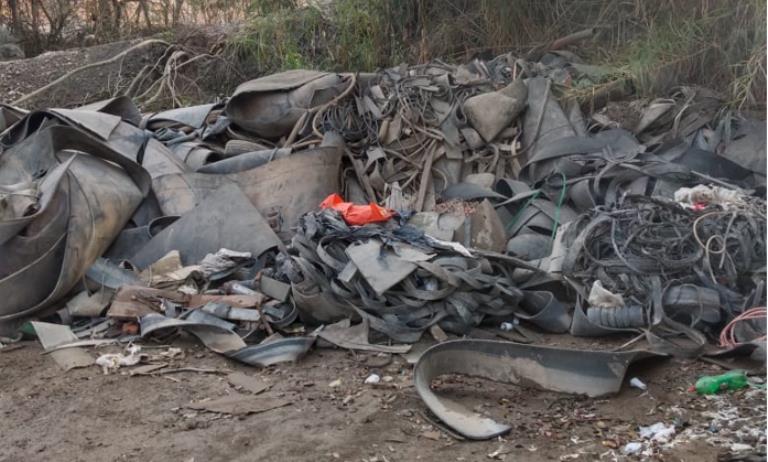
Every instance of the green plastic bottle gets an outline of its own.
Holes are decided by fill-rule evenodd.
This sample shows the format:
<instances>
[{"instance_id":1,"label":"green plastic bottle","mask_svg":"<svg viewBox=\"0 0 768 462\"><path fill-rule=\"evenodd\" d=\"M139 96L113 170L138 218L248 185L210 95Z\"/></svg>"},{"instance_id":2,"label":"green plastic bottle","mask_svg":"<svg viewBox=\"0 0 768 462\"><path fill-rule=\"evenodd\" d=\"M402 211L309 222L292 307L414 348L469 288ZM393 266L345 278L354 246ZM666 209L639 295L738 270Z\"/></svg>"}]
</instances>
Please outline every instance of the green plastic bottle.
<instances>
[{"instance_id":1,"label":"green plastic bottle","mask_svg":"<svg viewBox=\"0 0 768 462\"><path fill-rule=\"evenodd\" d=\"M705 376L698 379L694 387L696 392L701 395L712 394L727 390L736 390L744 388L749 385L745 372L740 370L733 370L720 375L710 376Z\"/></svg>"}]
</instances>

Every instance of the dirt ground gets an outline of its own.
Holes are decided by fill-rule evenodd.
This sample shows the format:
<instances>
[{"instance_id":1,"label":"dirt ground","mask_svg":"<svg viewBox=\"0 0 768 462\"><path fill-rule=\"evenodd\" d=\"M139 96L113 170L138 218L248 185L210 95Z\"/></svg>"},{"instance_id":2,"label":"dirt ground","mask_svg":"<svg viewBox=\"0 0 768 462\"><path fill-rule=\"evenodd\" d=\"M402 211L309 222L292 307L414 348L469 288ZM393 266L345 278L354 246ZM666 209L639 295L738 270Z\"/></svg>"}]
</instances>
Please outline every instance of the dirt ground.
<instances>
[{"instance_id":1,"label":"dirt ground","mask_svg":"<svg viewBox=\"0 0 768 462\"><path fill-rule=\"evenodd\" d=\"M724 458L733 443L742 443L765 453L766 391L750 389L712 397L702 397L686 391L699 375L721 373L721 367L697 361L667 360L636 363L627 376L641 378L648 386L647 392L625 385L618 396L606 399L591 399L523 388L464 377L445 377L433 384L440 392L459 399L475 409L512 424L512 432L502 438L484 442L458 441L432 422L412 385L412 366L403 358L316 348L299 362L258 369L239 364L208 351L190 340L182 339L173 344L183 349L184 357L171 360L169 367L210 368L220 373L183 372L153 376L128 376L129 367L105 376L98 366L62 372L35 341L26 341L0 353L0 411L3 422L0 438L0 461L342 461L393 462L397 461L556 460L640 460L640 456L624 457L620 450L628 441L638 441L638 426L660 422L677 425L677 434L669 445L651 444L652 459L668 461L702 461L741 460ZM258 397L285 399L290 405L261 413L237 416L185 409L190 403L244 393L228 383L227 374L238 370L271 386ZM546 342L591 348L596 344L561 335ZM385 378L379 385L366 385L363 380L374 372ZM117 346L92 351L93 355L118 350ZM144 348L145 353L157 354L166 348ZM596 345L606 349L605 341Z\"/></svg>"},{"instance_id":2,"label":"dirt ground","mask_svg":"<svg viewBox=\"0 0 768 462\"><path fill-rule=\"evenodd\" d=\"M22 96L44 86L72 70L85 65L105 60L142 41L135 40L110 43L92 47L47 52L32 58L0 62L0 102L10 104ZM128 84L131 78L137 74L144 65L154 63L162 52L161 48L154 49L150 47L130 54L124 59L112 64L92 68L75 75L65 84L51 89L21 104L24 109L37 109L51 107L73 107L111 96L114 90Z\"/></svg>"}]
</instances>

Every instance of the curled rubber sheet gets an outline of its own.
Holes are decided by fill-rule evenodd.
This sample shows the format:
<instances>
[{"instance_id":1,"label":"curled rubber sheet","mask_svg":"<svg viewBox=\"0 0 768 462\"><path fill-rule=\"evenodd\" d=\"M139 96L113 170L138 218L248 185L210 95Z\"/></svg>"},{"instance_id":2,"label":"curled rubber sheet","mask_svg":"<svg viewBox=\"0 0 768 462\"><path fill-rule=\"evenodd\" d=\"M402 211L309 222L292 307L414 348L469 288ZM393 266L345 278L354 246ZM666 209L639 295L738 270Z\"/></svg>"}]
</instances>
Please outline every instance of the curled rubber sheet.
<instances>
[{"instance_id":1,"label":"curled rubber sheet","mask_svg":"<svg viewBox=\"0 0 768 462\"><path fill-rule=\"evenodd\" d=\"M78 110L82 110L100 112L117 116L130 123L137 126L140 124L142 116L140 111L131 98L127 96L123 95L88 104L77 108Z\"/></svg>"},{"instance_id":2,"label":"curled rubber sheet","mask_svg":"<svg viewBox=\"0 0 768 462\"><path fill-rule=\"evenodd\" d=\"M275 149L261 150L243 153L229 158L212 162L206 162L206 164L196 168L197 172L204 173L227 174L236 173L252 169L268 163L274 160L286 157L291 154L291 150L287 148L273 148Z\"/></svg>"},{"instance_id":3,"label":"curled rubber sheet","mask_svg":"<svg viewBox=\"0 0 768 462\"><path fill-rule=\"evenodd\" d=\"M129 259L135 253L150 241L155 235L174 222L180 217L177 216L163 216L153 219L145 226L127 227L122 230L110 247L104 254L105 257L117 261Z\"/></svg>"},{"instance_id":4,"label":"curled rubber sheet","mask_svg":"<svg viewBox=\"0 0 768 462\"><path fill-rule=\"evenodd\" d=\"M254 366L263 367L282 362L296 361L307 353L315 342L316 337L291 337L271 341L256 345L251 345L234 352L230 352L227 356L238 361Z\"/></svg>"},{"instance_id":5,"label":"curled rubber sheet","mask_svg":"<svg viewBox=\"0 0 768 462\"><path fill-rule=\"evenodd\" d=\"M324 72L296 69L271 75L246 82L237 87L225 108L226 114L237 126L257 135L267 138L277 138L288 135L293 126L307 110L326 103L341 92L346 86L339 75Z\"/></svg>"},{"instance_id":6,"label":"curled rubber sheet","mask_svg":"<svg viewBox=\"0 0 768 462\"><path fill-rule=\"evenodd\" d=\"M411 349L411 345L385 345L371 344L368 339L369 335L369 324L367 319L363 318L361 323L353 326L350 319L346 318L336 323L325 327L318 332L317 336L330 343L341 348L353 350L381 352L382 353L393 353L402 354L406 353Z\"/></svg>"},{"instance_id":7,"label":"curled rubber sheet","mask_svg":"<svg viewBox=\"0 0 768 462\"><path fill-rule=\"evenodd\" d=\"M563 305L553 298L529 296L524 308L521 303L525 294L513 282L510 275L517 268L536 269L518 259L491 251L473 250L480 257L474 257L458 244L452 246L430 238L414 227L371 224L361 227L349 227L336 211L327 209L304 216L291 244L297 255L292 256L288 278L292 281L294 299L304 322L333 323L349 316L349 307L369 323L370 329L384 334L399 343L415 343L426 329L437 323L446 332L464 335L488 316L500 317L514 315L528 317L545 329L560 332L567 330L568 316Z\"/></svg>"},{"instance_id":8,"label":"curled rubber sheet","mask_svg":"<svg viewBox=\"0 0 768 462\"><path fill-rule=\"evenodd\" d=\"M144 337L160 330L179 328L186 330L196 336L208 348L216 353L225 354L245 348L246 344L238 335L231 330L235 325L224 322L212 315L196 310L194 320L169 318L159 314L151 313L140 318L141 336Z\"/></svg>"},{"instance_id":9,"label":"curled rubber sheet","mask_svg":"<svg viewBox=\"0 0 768 462\"><path fill-rule=\"evenodd\" d=\"M95 107L89 108L88 106L76 109L51 109L44 111L36 111L29 113L7 130L0 137L0 145L9 148L34 135L38 132L50 126L61 125L75 128L103 142L124 156L143 165L153 177L160 174L184 171L184 165L180 162L174 164L173 156L166 147L151 137L151 133L135 126L130 108L125 108L130 101L115 101L116 106L108 104L94 103ZM110 113L113 108L114 114Z\"/></svg>"},{"instance_id":10,"label":"curled rubber sheet","mask_svg":"<svg viewBox=\"0 0 768 462\"><path fill-rule=\"evenodd\" d=\"M464 103L463 110L470 123L486 142L490 142L524 110L527 98L528 89L523 80L519 79L499 91L485 93L468 98Z\"/></svg>"},{"instance_id":11,"label":"curled rubber sheet","mask_svg":"<svg viewBox=\"0 0 768 462\"><path fill-rule=\"evenodd\" d=\"M23 109L13 106L5 104L0 104L0 132L5 130L13 125L20 120L26 115L27 111Z\"/></svg>"},{"instance_id":12,"label":"curled rubber sheet","mask_svg":"<svg viewBox=\"0 0 768 462\"><path fill-rule=\"evenodd\" d=\"M256 345L247 345L232 329L235 325L200 310L192 310L185 319L170 318L156 313L151 313L141 317L140 321L142 338L160 330L176 328L184 329L199 338L206 347L215 352L249 365L263 367L281 362L295 361L307 353L315 341L316 337L295 337L279 339Z\"/></svg>"},{"instance_id":13,"label":"curled rubber sheet","mask_svg":"<svg viewBox=\"0 0 768 462\"><path fill-rule=\"evenodd\" d=\"M765 124L759 121L753 119L739 120L736 123L732 139L723 141L723 148L715 151L723 157L761 176L764 184L766 172L765 168L766 162L766 135Z\"/></svg>"},{"instance_id":14,"label":"curled rubber sheet","mask_svg":"<svg viewBox=\"0 0 768 462\"><path fill-rule=\"evenodd\" d=\"M661 356L647 351L607 352L528 345L494 340L455 340L436 345L422 354L414 369L414 381L417 392L429 409L450 428L469 439L480 440L493 438L509 431L511 426L494 420L475 412L454 400L439 396L430 389L433 379L446 374L462 374L517 385L530 386L550 391L599 397L616 393L620 390L627 368L634 360Z\"/></svg>"},{"instance_id":15,"label":"curled rubber sheet","mask_svg":"<svg viewBox=\"0 0 768 462\"><path fill-rule=\"evenodd\" d=\"M202 202L210 194L225 185L235 183L223 175L216 175L197 173L174 173L153 178L153 190L157 198L159 206L163 214L167 216L179 216L190 212Z\"/></svg>"},{"instance_id":16,"label":"curled rubber sheet","mask_svg":"<svg viewBox=\"0 0 768 462\"><path fill-rule=\"evenodd\" d=\"M178 160L184 163L189 169L196 170L203 167L209 163L215 163L224 158L221 154L200 143L191 141L170 144L168 148Z\"/></svg>"},{"instance_id":17,"label":"curled rubber sheet","mask_svg":"<svg viewBox=\"0 0 768 462\"><path fill-rule=\"evenodd\" d=\"M525 319L545 330L550 332L563 333L567 332L572 322L572 318L565 305L558 301L552 293L547 291L524 291L524 297L520 304L522 309L525 313L517 312L516 316L522 319Z\"/></svg>"},{"instance_id":18,"label":"curled rubber sheet","mask_svg":"<svg viewBox=\"0 0 768 462\"><path fill-rule=\"evenodd\" d=\"M445 189L441 194L442 200L452 200L456 199L464 201L468 201L484 199L498 199L502 200L508 198L504 196L480 185L472 183L463 182L454 184Z\"/></svg>"},{"instance_id":19,"label":"curled rubber sheet","mask_svg":"<svg viewBox=\"0 0 768 462\"><path fill-rule=\"evenodd\" d=\"M536 158L544 147L557 140L571 136L575 136L576 132L571 125L569 120L551 92L551 83L545 77L536 77L527 80L528 91L527 98L527 109L524 115L522 137L524 149L527 151L525 161ZM530 175L531 179L538 180L542 179L546 174L534 170ZM546 171L553 163L549 162L543 167Z\"/></svg>"},{"instance_id":20,"label":"curled rubber sheet","mask_svg":"<svg viewBox=\"0 0 768 462\"><path fill-rule=\"evenodd\" d=\"M382 243L376 240L370 240L366 242L359 242L347 247L346 254L361 274L379 296L410 275L417 268L417 264L398 257L393 251L382 250Z\"/></svg>"},{"instance_id":21,"label":"curled rubber sheet","mask_svg":"<svg viewBox=\"0 0 768 462\"><path fill-rule=\"evenodd\" d=\"M161 208L166 215L182 215L201 203L210 193L225 184L237 184L250 201L263 216L275 218L275 230L280 237L286 239L290 237L301 216L306 213L317 209L321 199L340 190L339 175L343 151L336 147L319 147L314 149L303 151L242 172L226 174L185 173L160 176L153 179L153 189L158 199Z\"/></svg>"},{"instance_id":22,"label":"curled rubber sheet","mask_svg":"<svg viewBox=\"0 0 768 462\"><path fill-rule=\"evenodd\" d=\"M316 210L321 199L339 191L339 179L342 149L328 146L293 154L285 158L275 160L257 168L228 176L237 183L245 194L263 215L276 217L278 221L276 231L281 238L289 238L293 233L292 229L297 225L301 216L308 212Z\"/></svg>"},{"instance_id":23,"label":"curled rubber sheet","mask_svg":"<svg viewBox=\"0 0 768 462\"><path fill-rule=\"evenodd\" d=\"M28 113L19 121L2 134L1 142L3 146L9 147L33 135L38 131L50 125L66 125L83 131L89 135L97 138L103 141L107 141L112 133L121 124L121 117L91 110L67 109L54 109L42 111L36 111Z\"/></svg>"},{"instance_id":24,"label":"curled rubber sheet","mask_svg":"<svg viewBox=\"0 0 768 462\"><path fill-rule=\"evenodd\" d=\"M99 288L104 287L116 290L125 285L144 285L137 274L131 271L118 267L115 263L103 258L97 258L95 262L88 268L85 275L87 280Z\"/></svg>"},{"instance_id":25,"label":"curled rubber sheet","mask_svg":"<svg viewBox=\"0 0 768 462\"><path fill-rule=\"evenodd\" d=\"M53 126L42 129L0 154L0 185L40 184L42 195L35 214L0 218L0 256L0 296L4 301L0 310L0 322L33 315L60 300L80 281L89 267L107 248L127 222L149 190L150 182L148 174L137 164L81 130L63 126ZM22 229L17 226L20 221L25 223Z\"/></svg>"},{"instance_id":26,"label":"curled rubber sheet","mask_svg":"<svg viewBox=\"0 0 768 462\"><path fill-rule=\"evenodd\" d=\"M195 264L203 259L208 253L214 253L220 249L225 248L243 252L250 252L255 257L281 244L279 240L266 221L237 186L231 184L223 186L201 202L199 206L183 216L156 235L140 250L130 260L141 269L146 267L172 250L179 250L184 265Z\"/></svg>"},{"instance_id":27,"label":"curled rubber sheet","mask_svg":"<svg viewBox=\"0 0 768 462\"><path fill-rule=\"evenodd\" d=\"M292 283L291 287L292 291L292 296L298 310L302 322L312 325L316 325L334 322L344 319L357 317L352 307L337 300L330 291L324 291L310 279L305 281ZM294 257L299 264L306 268L311 268L311 263L299 257Z\"/></svg>"},{"instance_id":28,"label":"curled rubber sheet","mask_svg":"<svg viewBox=\"0 0 768 462\"><path fill-rule=\"evenodd\" d=\"M32 325L41 344L45 351L50 353L50 355L59 366L66 371L75 368L91 366L94 362L93 358L83 349L75 347L62 349L57 348L79 340L77 336L72 332L69 326L42 322L38 322L32 321Z\"/></svg>"},{"instance_id":29,"label":"curled rubber sheet","mask_svg":"<svg viewBox=\"0 0 768 462\"><path fill-rule=\"evenodd\" d=\"M178 125L190 127L197 129L202 128L211 111L215 108L216 104L207 104L173 109L159 112L149 116L146 122L147 127L152 128L158 126L176 126Z\"/></svg>"}]
</instances>

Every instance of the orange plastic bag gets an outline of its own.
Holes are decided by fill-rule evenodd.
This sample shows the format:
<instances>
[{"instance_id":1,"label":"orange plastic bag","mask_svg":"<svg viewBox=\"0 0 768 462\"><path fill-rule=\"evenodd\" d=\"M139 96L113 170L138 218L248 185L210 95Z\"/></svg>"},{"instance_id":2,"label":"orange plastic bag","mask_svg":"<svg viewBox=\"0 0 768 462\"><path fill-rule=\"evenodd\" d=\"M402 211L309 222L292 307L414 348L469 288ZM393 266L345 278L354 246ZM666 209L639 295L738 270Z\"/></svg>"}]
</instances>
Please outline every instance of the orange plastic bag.
<instances>
[{"instance_id":1,"label":"orange plastic bag","mask_svg":"<svg viewBox=\"0 0 768 462\"><path fill-rule=\"evenodd\" d=\"M394 211L382 207L374 203L366 205L357 205L350 202L345 202L343 198L335 193L330 195L320 203L320 209L326 209L330 208L339 212L347 224L352 225L363 225L369 223L381 222L389 220L394 214Z\"/></svg>"}]
</instances>

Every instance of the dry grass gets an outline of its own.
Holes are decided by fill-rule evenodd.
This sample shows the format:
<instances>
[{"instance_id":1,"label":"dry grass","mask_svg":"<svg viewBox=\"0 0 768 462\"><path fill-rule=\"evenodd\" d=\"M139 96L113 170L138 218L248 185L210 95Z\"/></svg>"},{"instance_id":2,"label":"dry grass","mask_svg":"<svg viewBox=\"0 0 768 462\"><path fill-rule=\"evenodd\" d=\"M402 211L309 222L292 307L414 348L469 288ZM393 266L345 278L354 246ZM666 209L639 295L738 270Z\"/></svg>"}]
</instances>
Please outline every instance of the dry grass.
<instances>
[{"instance_id":1,"label":"dry grass","mask_svg":"<svg viewBox=\"0 0 768 462\"><path fill-rule=\"evenodd\" d=\"M663 94L675 86L685 84L701 85L717 90L733 105L742 108L748 106L765 108L765 62L765 0L722 1L704 0L670 0L654 6L654 1L637 0L642 29L635 38L616 50L615 57L633 77L636 87L641 94L649 96Z\"/></svg>"},{"instance_id":2,"label":"dry grass","mask_svg":"<svg viewBox=\"0 0 768 462\"><path fill-rule=\"evenodd\" d=\"M641 96L662 95L678 85L702 85L718 90L733 107L764 110L766 94L765 0L344 0L335 0L321 10L312 7L264 9L251 19L245 31L228 41L229 52L247 75L256 75L287 68L304 67L338 70L369 71L403 62L415 63L433 59L461 62L477 57L487 58L511 50L523 55L535 47L586 27L599 26L601 31L596 40L576 50L586 61L616 67L616 80L630 78ZM587 94L600 88L577 88L576 93Z\"/></svg>"}]
</instances>

